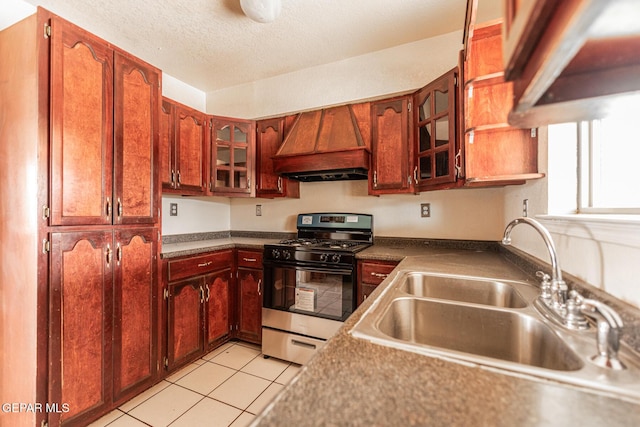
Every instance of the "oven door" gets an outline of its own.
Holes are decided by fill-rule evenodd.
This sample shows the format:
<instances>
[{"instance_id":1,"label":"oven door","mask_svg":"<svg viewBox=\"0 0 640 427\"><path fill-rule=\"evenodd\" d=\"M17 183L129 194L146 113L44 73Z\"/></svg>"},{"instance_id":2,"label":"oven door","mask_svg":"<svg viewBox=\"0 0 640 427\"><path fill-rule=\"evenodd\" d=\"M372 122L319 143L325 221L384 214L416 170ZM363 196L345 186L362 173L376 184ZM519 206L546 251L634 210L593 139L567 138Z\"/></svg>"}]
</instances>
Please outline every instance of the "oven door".
<instances>
[{"instance_id":1,"label":"oven door","mask_svg":"<svg viewBox=\"0 0 640 427\"><path fill-rule=\"evenodd\" d=\"M287 312L314 316L339 321L344 321L351 315L355 308L355 278L354 269L294 264L296 265L288 265L277 263L264 263L264 290L263 307Z\"/></svg>"}]
</instances>

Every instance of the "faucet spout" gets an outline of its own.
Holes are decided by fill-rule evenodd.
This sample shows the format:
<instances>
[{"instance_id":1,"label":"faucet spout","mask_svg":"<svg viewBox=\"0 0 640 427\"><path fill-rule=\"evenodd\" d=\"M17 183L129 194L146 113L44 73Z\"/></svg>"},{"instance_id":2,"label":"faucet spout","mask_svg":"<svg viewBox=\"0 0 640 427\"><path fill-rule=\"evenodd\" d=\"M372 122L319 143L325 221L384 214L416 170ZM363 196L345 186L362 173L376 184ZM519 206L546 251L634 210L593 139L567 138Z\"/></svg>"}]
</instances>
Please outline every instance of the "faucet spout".
<instances>
[{"instance_id":1,"label":"faucet spout","mask_svg":"<svg viewBox=\"0 0 640 427\"><path fill-rule=\"evenodd\" d=\"M509 223L505 229L502 241L504 245L511 245L511 233L514 227L519 224L527 224L532 227L540 234L543 239L550 257L552 268L551 281L551 285L557 300L556 302L562 306L566 303L568 296L568 288L562 278L562 272L558 260L556 249L551 236L547 229L539 222L533 219L525 217L521 217L513 220Z\"/></svg>"}]
</instances>

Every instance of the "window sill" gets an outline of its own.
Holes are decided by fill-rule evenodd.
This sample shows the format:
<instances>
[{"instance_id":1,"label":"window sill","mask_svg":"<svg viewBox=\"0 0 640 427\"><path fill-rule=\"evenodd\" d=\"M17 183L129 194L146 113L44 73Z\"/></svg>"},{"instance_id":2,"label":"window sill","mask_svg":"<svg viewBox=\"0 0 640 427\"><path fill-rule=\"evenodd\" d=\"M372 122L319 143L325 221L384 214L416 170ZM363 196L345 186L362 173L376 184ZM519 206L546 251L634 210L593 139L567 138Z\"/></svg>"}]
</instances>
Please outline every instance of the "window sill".
<instances>
[{"instance_id":1,"label":"window sill","mask_svg":"<svg viewBox=\"0 0 640 427\"><path fill-rule=\"evenodd\" d=\"M550 232L563 235L636 248L640 248L640 215L615 215L593 214L567 214L565 215L537 215L536 218L547 227Z\"/></svg>"}]
</instances>

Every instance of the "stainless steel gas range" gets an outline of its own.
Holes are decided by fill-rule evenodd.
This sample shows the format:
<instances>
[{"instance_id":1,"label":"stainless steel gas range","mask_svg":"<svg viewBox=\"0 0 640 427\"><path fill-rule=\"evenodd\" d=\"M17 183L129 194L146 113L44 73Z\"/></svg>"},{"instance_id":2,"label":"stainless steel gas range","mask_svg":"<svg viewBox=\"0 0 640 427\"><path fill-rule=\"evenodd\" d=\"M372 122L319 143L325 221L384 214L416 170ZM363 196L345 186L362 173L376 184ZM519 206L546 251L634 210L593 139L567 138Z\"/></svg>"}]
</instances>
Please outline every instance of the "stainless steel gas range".
<instances>
[{"instance_id":1,"label":"stainless steel gas range","mask_svg":"<svg viewBox=\"0 0 640 427\"><path fill-rule=\"evenodd\" d=\"M264 290L262 316L262 351L265 356L271 356L301 364L305 363L337 330L356 308L356 253L373 244L373 219L371 215L344 213L312 213L297 215L297 238L272 245L265 245L263 260L264 264Z\"/></svg>"}]
</instances>

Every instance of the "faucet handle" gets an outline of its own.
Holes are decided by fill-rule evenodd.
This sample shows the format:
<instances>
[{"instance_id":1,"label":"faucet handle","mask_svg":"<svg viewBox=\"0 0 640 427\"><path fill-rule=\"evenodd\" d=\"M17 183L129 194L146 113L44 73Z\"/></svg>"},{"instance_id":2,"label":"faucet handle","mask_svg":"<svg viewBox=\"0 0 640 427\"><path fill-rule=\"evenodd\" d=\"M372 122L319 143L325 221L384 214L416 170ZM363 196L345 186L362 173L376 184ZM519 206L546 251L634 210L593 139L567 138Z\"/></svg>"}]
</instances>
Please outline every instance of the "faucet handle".
<instances>
[{"instance_id":1,"label":"faucet handle","mask_svg":"<svg viewBox=\"0 0 640 427\"><path fill-rule=\"evenodd\" d=\"M566 326L570 329L576 329L581 330L590 328L586 317L582 311L582 306L584 299L577 291L573 290L569 294L569 298L566 304L566 317L565 315Z\"/></svg>"},{"instance_id":2,"label":"faucet handle","mask_svg":"<svg viewBox=\"0 0 640 427\"><path fill-rule=\"evenodd\" d=\"M540 285L541 289L541 293L540 297L546 301L550 301L552 297L551 286L552 288L551 281L551 276L543 271L537 271L536 276L542 280Z\"/></svg>"}]
</instances>

